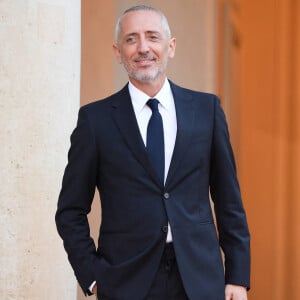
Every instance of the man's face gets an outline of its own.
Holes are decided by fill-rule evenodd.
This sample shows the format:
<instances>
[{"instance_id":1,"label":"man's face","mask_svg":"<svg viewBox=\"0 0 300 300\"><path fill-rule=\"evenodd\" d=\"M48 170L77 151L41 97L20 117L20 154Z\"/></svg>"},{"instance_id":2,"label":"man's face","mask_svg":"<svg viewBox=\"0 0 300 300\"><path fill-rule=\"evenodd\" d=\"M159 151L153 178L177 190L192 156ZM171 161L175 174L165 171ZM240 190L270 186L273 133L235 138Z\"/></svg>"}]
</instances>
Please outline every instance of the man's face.
<instances>
[{"instance_id":1,"label":"man's face","mask_svg":"<svg viewBox=\"0 0 300 300\"><path fill-rule=\"evenodd\" d=\"M166 75L166 70L168 59L174 57L175 51L175 39L170 39L162 25L161 16L153 11L140 10L142 11L133 11L128 13L123 17L121 25L120 32L117 43L114 47L115 54L119 63L123 63L131 81L139 83L154 83L164 79Z\"/></svg>"}]
</instances>

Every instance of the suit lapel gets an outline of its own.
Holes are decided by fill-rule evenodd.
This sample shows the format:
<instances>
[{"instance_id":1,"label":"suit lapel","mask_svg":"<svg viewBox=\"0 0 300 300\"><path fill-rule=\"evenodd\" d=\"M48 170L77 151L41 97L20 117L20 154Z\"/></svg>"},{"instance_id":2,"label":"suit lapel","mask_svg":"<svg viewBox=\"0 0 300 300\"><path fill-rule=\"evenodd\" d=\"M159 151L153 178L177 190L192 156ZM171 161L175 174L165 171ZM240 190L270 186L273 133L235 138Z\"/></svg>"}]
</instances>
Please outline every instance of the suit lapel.
<instances>
[{"instance_id":1,"label":"suit lapel","mask_svg":"<svg viewBox=\"0 0 300 300\"><path fill-rule=\"evenodd\" d=\"M116 95L112 105L112 116L124 140L136 158L143 166L157 184L161 186L160 181L148 158L145 146L141 136L131 101L127 85ZM195 113L195 109L193 109L193 99L192 95L183 89L170 82L172 91L174 98L176 111L177 125L177 133L176 140L171 162L168 173L165 186L168 189L184 156L191 141L194 123Z\"/></svg>"},{"instance_id":2,"label":"suit lapel","mask_svg":"<svg viewBox=\"0 0 300 300\"><path fill-rule=\"evenodd\" d=\"M193 109L193 99L192 95L183 89L170 82L174 98L176 111L177 125L177 133L175 145L170 166L165 186L167 190L171 182L174 177L179 166L182 160L191 141L194 123L195 113L195 109Z\"/></svg>"},{"instance_id":3,"label":"suit lapel","mask_svg":"<svg viewBox=\"0 0 300 300\"><path fill-rule=\"evenodd\" d=\"M153 179L160 185L160 181L153 168L148 158L145 146L139 130L138 124L136 119L128 89L128 84L115 96L117 97L113 100L112 109L112 115L115 122L125 142L128 146L136 158L143 166Z\"/></svg>"}]
</instances>

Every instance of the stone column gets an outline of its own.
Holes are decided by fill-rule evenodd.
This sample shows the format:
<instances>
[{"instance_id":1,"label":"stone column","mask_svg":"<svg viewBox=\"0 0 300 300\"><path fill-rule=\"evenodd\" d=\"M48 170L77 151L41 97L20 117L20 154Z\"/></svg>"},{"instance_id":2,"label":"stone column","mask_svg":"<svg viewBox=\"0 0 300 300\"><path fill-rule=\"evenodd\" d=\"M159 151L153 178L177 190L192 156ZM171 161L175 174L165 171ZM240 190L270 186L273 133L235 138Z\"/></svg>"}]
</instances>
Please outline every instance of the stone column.
<instances>
[{"instance_id":1,"label":"stone column","mask_svg":"<svg viewBox=\"0 0 300 300\"><path fill-rule=\"evenodd\" d=\"M1 184L0 199L0 299L16 299L20 300L51 299L76 299L76 282L56 230L54 219L58 195L69 146L69 136L74 125L79 104L80 66L80 0L24 1L1 0L0 5L0 38L1 42L0 55L0 176Z\"/></svg>"}]
</instances>

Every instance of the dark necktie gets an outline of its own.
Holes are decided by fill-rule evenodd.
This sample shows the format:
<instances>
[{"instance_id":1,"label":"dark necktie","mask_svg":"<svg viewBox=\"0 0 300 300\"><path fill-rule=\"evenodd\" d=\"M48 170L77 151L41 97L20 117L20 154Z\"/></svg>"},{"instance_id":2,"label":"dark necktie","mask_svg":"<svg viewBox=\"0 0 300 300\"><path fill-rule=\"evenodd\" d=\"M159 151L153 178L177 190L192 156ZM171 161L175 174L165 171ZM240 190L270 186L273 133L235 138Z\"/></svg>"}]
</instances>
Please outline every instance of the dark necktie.
<instances>
[{"instance_id":1,"label":"dark necktie","mask_svg":"<svg viewBox=\"0 0 300 300\"><path fill-rule=\"evenodd\" d=\"M159 101L156 99L149 99L147 105L152 109L152 115L149 121L147 129L147 142L146 146L149 158L160 179L162 184L164 183L164 175L165 161L164 140L163 123L161 115L158 109L158 105Z\"/></svg>"}]
</instances>

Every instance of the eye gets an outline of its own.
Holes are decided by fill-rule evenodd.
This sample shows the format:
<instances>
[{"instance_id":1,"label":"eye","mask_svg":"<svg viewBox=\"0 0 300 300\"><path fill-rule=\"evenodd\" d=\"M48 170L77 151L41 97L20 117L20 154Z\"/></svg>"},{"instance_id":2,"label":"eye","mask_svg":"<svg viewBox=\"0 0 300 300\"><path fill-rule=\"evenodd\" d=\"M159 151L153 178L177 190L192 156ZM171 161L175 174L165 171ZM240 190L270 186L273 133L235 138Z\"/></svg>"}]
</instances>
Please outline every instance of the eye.
<instances>
[{"instance_id":1,"label":"eye","mask_svg":"<svg viewBox=\"0 0 300 300\"><path fill-rule=\"evenodd\" d=\"M126 38L126 43L130 43L128 44L133 43L135 42L135 38L133 37L130 37Z\"/></svg>"},{"instance_id":2,"label":"eye","mask_svg":"<svg viewBox=\"0 0 300 300\"><path fill-rule=\"evenodd\" d=\"M150 35L150 40L155 41L159 39L157 35Z\"/></svg>"}]
</instances>

